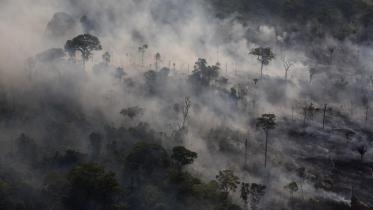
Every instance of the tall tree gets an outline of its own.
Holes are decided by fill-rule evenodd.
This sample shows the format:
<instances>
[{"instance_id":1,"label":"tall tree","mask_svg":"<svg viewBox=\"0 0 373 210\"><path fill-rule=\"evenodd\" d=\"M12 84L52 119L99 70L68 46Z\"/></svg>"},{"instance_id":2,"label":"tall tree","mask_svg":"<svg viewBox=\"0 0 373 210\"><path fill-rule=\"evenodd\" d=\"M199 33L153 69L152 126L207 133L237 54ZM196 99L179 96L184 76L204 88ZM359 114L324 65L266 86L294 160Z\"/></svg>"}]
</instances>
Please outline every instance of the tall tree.
<instances>
[{"instance_id":1,"label":"tall tree","mask_svg":"<svg viewBox=\"0 0 373 210\"><path fill-rule=\"evenodd\" d=\"M245 145L243 146L245 146L244 159L244 168L248 167L247 166L247 160L248 146L248 140L246 137L245 141Z\"/></svg>"},{"instance_id":2,"label":"tall tree","mask_svg":"<svg viewBox=\"0 0 373 210\"><path fill-rule=\"evenodd\" d=\"M250 51L249 54L256 56L257 56L257 60L260 62L261 66L260 72L261 78L260 76L261 80L263 76L263 69L264 65L269 65L270 61L274 59L275 58L275 54L272 52L271 48L267 48L259 47L260 48L255 48Z\"/></svg>"},{"instance_id":3,"label":"tall tree","mask_svg":"<svg viewBox=\"0 0 373 210\"><path fill-rule=\"evenodd\" d=\"M323 121L322 119L323 129L325 128L326 113L327 111L327 104L324 104L323 115Z\"/></svg>"},{"instance_id":4,"label":"tall tree","mask_svg":"<svg viewBox=\"0 0 373 210\"><path fill-rule=\"evenodd\" d=\"M85 67L85 63L92 55L92 51L102 50L102 47L98 38L92 35L88 34L81 34L72 39L67 41L64 48L68 53L71 56L75 55L76 50L77 51L81 52L82 60L83 60L83 64Z\"/></svg>"},{"instance_id":5,"label":"tall tree","mask_svg":"<svg viewBox=\"0 0 373 210\"><path fill-rule=\"evenodd\" d=\"M148 46L149 45L145 44L139 47L138 48L138 52L140 53L141 57L141 66L144 66L144 57L145 53L148 48Z\"/></svg>"},{"instance_id":6,"label":"tall tree","mask_svg":"<svg viewBox=\"0 0 373 210\"><path fill-rule=\"evenodd\" d=\"M161 61L161 57L160 53L157 52L155 55L155 70L158 71L159 69L159 65Z\"/></svg>"},{"instance_id":7,"label":"tall tree","mask_svg":"<svg viewBox=\"0 0 373 210\"><path fill-rule=\"evenodd\" d=\"M263 114L261 117L257 118L257 127L259 127L263 129L265 133L265 161L264 165L266 168L267 164L267 157L268 145L268 141L269 131L275 128L276 126L276 116L273 114Z\"/></svg>"},{"instance_id":8,"label":"tall tree","mask_svg":"<svg viewBox=\"0 0 373 210\"><path fill-rule=\"evenodd\" d=\"M288 81L288 73L291 68L294 64L295 63L291 61L285 57L283 57L282 60L283 67L285 71L285 81Z\"/></svg>"},{"instance_id":9,"label":"tall tree","mask_svg":"<svg viewBox=\"0 0 373 210\"><path fill-rule=\"evenodd\" d=\"M366 95L365 94L362 98L362 105L364 106L365 110L365 117L364 124L366 125L368 121L369 111L370 106L369 103L369 97Z\"/></svg>"},{"instance_id":10,"label":"tall tree","mask_svg":"<svg viewBox=\"0 0 373 210\"><path fill-rule=\"evenodd\" d=\"M242 182L241 184L240 197L244 203L245 207L247 208L249 196L250 194L250 184L248 183Z\"/></svg>"},{"instance_id":11,"label":"tall tree","mask_svg":"<svg viewBox=\"0 0 373 210\"><path fill-rule=\"evenodd\" d=\"M219 173L216 177L217 180L219 184L220 189L223 191L225 199L226 197L227 199L229 192L234 191L236 190L237 186L240 182L239 183L239 178L236 176L234 174L232 170L221 170L223 171L219 171Z\"/></svg>"},{"instance_id":12,"label":"tall tree","mask_svg":"<svg viewBox=\"0 0 373 210\"><path fill-rule=\"evenodd\" d=\"M183 120L181 126L181 128L184 128L186 123L186 121L188 117L190 109L192 105L192 103L189 97L185 97L183 111Z\"/></svg>"}]
</instances>

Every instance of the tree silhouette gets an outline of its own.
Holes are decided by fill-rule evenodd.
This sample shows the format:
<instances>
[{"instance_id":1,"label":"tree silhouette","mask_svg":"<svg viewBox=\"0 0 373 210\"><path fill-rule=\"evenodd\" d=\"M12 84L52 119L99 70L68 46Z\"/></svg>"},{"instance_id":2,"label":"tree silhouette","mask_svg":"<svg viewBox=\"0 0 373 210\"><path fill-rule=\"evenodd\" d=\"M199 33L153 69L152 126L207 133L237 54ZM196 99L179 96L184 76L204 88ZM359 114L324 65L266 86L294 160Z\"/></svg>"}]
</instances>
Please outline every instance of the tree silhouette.
<instances>
[{"instance_id":1,"label":"tree silhouette","mask_svg":"<svg viewBox=\"0 0 373 210\"><path fill-rule=\"evenodd\" d=\"M206 87L210 85L211 81L215 80L219 75L219 67L217 66L208 66L206 60L202 58L199 58L196 63L195 62L194 69L192 75L190 75L189 80L198 84Z\"/></svg>"},{"instance_id":2,"label":"tree silhouette","mask_svg":"<svg viewBox=\"0 0 373 210\"><path fill-rule=\"evenodd\" d=\"M148 46L149 45L145 44L139 47L138 48L138 52L140 53L141 57L141 66L144 66L144 57L145 53L148 48Z\"/></svg>"},{"instance_id":3,"label":"tree silhouette","mask_svg":"<svg viewBox=\"0 0 373 210\"><path fill-rule=\"evenodd\" d=\"M361 145L357 147L356 150L360 155L360 159L362 162L365 154L366 154L367 150L367 146L365 145Z\"/></svg>"},{"instance_id":4,"label":"tree silhouette","mask_svg":"<svg viewBox=\"0 0 373 210\"><path fill-rule=\"evenodd\" d=\"M77 36L71 40L68 40L65 45L65 49L68 53L70 56L74 56L76 51L82 52L81 53L82 58L83 62L84 67L85 66L85 62L89 59L92 54L92 51L96 50L102 50L102 47L98 38L92 35L88 34L83 34Z\"/></svg>"},{"instance_id":5,"label":"tree silhouette","mask_svg":"<svg viewBox=\"0 0 373 210\"><path fill-rule=\"evenodd\" d=\"M307 118L311 120L312 120L315 113L319 111L320 111L320 109L314 106L313 103L310 103L310 105L306 105L302 108L303 110L304 117L303 121L303 125L304 127L306 126L306 122Z\"/></svg>"},{"instance_id":6,"label":"tree silhouette","mask_svg":"<svg viewBox=\"0 0 373 210\"><path fill-rule=\"evenodd\" d=\"M297 169L296 172L298 176L300 179L300 187L302 195L303 200L304 198L304 194L303 187L305 180L307 176L307 173L305 168L303 167L301 167Z\"/></svg>"},{"instance_id":7,"label":"tree silhouette","mask_svg":"<svg viewBox=\"0 0 373 210\"><path fill-rule=\"evenodd\" d=\"M283 65L285 72L285 81L289 80L288 79L288 73L291 68L294 64L295 63L289 60L285 57L283 57L282 60Z\"/></svg>"},{"instance_id":8,"label":"tree silhouette","mask_svg":"<svg viewBox=\"0 0 373 210\"><path fill-rule=\"evenodd\" d=\"M367 95L366 94L364 95L363 96L361 100L362 100L362 105L364 106L365 110L365 122L364 120L365 125L366 125L368 121L369 111L370 106L369 103L369 99Z\"/></svg>"},{"instance_id":9,"label":"tree silhouette","mask_svg":"<svg viewBox=\"0 0 373 210\"><path fill-rule=\"evenodd\" d=\"M287 185L283 187L288 190L291 196L291 203L292 205L293 197L294 193L298 191L299 190L298 186L296 182L291 182Z\"/></svg>"},{"instance_id":10,"label":"tree silhouette","mask_svg":"<svg viewBox=\"0 0 373 210\"><path fill-rule=\"evenodd\" d=\"M246 208L247 208L249 196L250 194L250 184L248 183L242 182L241 184L240 197L243 201Z\"/></svg>"},{"instance_id":11,"label":"tree silhouette","mask_svg":"<svg viewBox=\"0 0 373 210\"><path fill-rule=\"evenodd\" d=\"M157 52L155 55L155 70L158 71L160 62L161 62L161 57L160 53Z\"/></svg>"},{"instance_id":12,"label":"tree silhouette","mask_svg":"<svg viewBox=\"0 0 373 210\"><path fill-rule=\"evenodd\" d=\"M328 107L328 104L324 104L323 114L323 118L322 122L323 126L323 130L325 128L326 114L329 109L330 112L331 108L328 109L327 105Z\"/></svg>"},{"instance_id":13,"label":"tree silhouette","mask_svg":"<svg viewBox=\"0 0 373 210\"><path fill-rule=\"evenodd\" d=\"M269 65L270 61L274 59L275 58L275 54L272 52L271 48L267 48L259 47L260 48L255 48L251 50L249 54L256 56L257 56L257 60L259 61L261 65L260 74L261 75L260 77L262 80L263 74L263 69L264 65Z\"/></svg>"},{"instance_id":14,"label":"tree silhouette","mask_svg":"<svg viewBox=\"0 0 373 210\"><path fill-rule=\"evenodd\" d=\"M181 125L181 129L185 127L185 125L187 118L189 114L189 113L192 103L189 97L185 97L184 105L183 110L183 120Z\"/></svg>"},{"instance_id":15,"label":"tree silhouette","mask_svg":"<svg viewBox=\"0 0 373 210\"><path fill-rule=\"evenodd\" d=\"M275 128L276 126L276 121L275 123L276 117L274 114L263 114L261 117L257 118L257 127L259 127L263 129L265 133L265 161L264 165L266 168L267 164L267 157L268 145L268 141L269 131Z\"/></svg>"},{"instance_id":16,"label":"tree silhouette","mask_svg":"<svg viewBox=\"0 0 373 210\"><path fill-rule=\"evenodd\" d=\"M111 56L109 52L105 52L102 56L102 58L105 64L108 65L109 64L111 60Z\"/></svg>"},{"instance_id":17,"label":"tree silhouette","mask_svg":"<svg viewBox=\"0 0 373 210\"><path fill-rule=\"evenodd\" d=\"M288 190L291 196L291 198L293 198L293 194L299 190L298 186L296 182L290 182L289 184L284 187L284 188Z\"/></svg>"},{"instance_id":18,"label":"tree silhouette","mask_svg":"<svg viewBox=\"0 0 373 210\"><path fill-rule=\"evenodd\" d=\"M225 199L226 197L227 199L229 192L234 191L236 190L237 186L239 183L239 179L238 177L234 175L233 171L229 170L221 170L223 171L219 171L219 173L216 177L217 180L219 184L220 189L223 191Z\"/></svg>"},{"instance_id":19,"label":"tree silhouette","mask_svg":"<svg viewBox=\"0 0 373 210\"><path fill-rule=\"evenodd\" d=\"M189 150L182 146L177 146L172 149L173 153L172 153L171 157L176 163L178 167L180 167L193 163L193 161L197 158L198 154L194 152Z\"/></svg>"},{"instance_id":20,"label":"tree silhouette","mask_svg":"<svg viewBox=\"0 0 373 210\"><path fill-rule=\"evenodd\" d=\"M257 210L261 199L264 195L265 194L266 186L260 184L252 183L250 189L250 205L252 210Z\"/></svg>"}]
</instances>

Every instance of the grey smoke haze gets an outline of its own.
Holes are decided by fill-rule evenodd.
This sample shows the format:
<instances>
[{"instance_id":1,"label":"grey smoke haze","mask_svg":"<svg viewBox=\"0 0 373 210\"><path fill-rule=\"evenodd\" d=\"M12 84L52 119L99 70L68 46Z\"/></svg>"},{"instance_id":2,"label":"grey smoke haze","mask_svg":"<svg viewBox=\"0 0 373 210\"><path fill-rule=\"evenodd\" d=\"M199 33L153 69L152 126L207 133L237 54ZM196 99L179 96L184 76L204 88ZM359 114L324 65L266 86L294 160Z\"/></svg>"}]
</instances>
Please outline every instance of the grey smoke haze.
<instances>
[{"instance_id":1,"label":"grey smoke haze","mask_svg":"<svg viewBox=\"0 0 373 210\"><path fill-rule=\"evenodd\" d=\"M302 164L286 154L296 151L299 156L303 155L302 144L291 144L285 126L291 123L291 107L296 107L295 120L302 121L302 107L314 101L321 107L325 102L348 113L351 100L356 107L362 107L361 98L365 95L371 99L371 94L360 91L363 87L371 91L372 85L367 75L373 75L371 56L373 52L369 46L361 46L349 41L340 42L330 37L315 45L300 42L290 46L283 41L291 35L284 33L277 33L277 25L241 24L234 17L219 19L214 16L213 8L207 2L199 0L150 0L106 0L65 0L61 1L37 0L2 0L0 10L0 62L1 82L10 93L7 97L12 98L17 106L33 110L41 110L54 101L66 103L81 110L89 124L88 128L81 129L78 125L72 124L66 127L65 142L61 143L48 140L48 130L41 122L52 123L63 117L47 109L39 116L25 116L29 123L16 122L12 129L2 128L5 146L22 131L39 140L37 144L48 144L59 149L67 147L78 148L82 151L88 151L88 141L74 141L85 138L93 130L102 130L105 124L116 126L132 126L141 121L148 123L150 127L168 138L163 143L169 147L176 145L181 142L172 142L172 133L180 121L180 116L172 111L174 103L182 104L185 96L190 96L193 104L188 123L188 133L181 143L198 153L199 157L189 170L207 180L214 179L218 171L226 168L233 169L241 179L266 183L269 189L265 200L280 200L288 195L282 186L299 178L280 164L294 169ZM68 62L67 56L52 62L38 62L30 69L29 59L50 48L63 48L65 41L87 31L99 37L104 51L95 52L85 69L78 63ZM230 79L222 94L215 91L207 91L197 95L186 81L187 66L192 71L194 63L200 57L206 58L210 65L215 64L218 58L221 65L220 73ZM264 170L260 167L262 163L263 132L251 125L252 121L262 113L275 113L282 124L272 134L269 159L274 163L270 170ZM171 76L162 86L162 97L149 97L143 87L145 83L142 73L155 66L154 56L157 51L162 55L162 67L171 64ZM108 75L95 75L93 70L101 60L101 56L106 50L112 54L112 61L107 70L112 71L120 65L134 82L134 86L126 85ZM265 79L256 86L251 79L257 78L260 66L255 57L247 54L251 48L263 45L272 47L277 55L275 60L265 67ZM322 194L331 199L346 202L344 196L318 190L309 183L305 183L306 198ZM332 67L324 67L323 60L316 56L323 54L318 50L338 45ZM121 109L135 106L144 107L144 114L132 121L119 114ZM244 138L249 138L250 145L249 170L242 170L243 142ZM295 62L289 74L290 84L284 84L283 75L282 56ZM240 102L232 100L229 92L231 87L239 87L248 92ZM145 67L140 66L139 45L148 44L149 48L145 53ZM354 124L363 125L364 109L356 108ZM60 23L57 19L61 19L67 30L50 33L51 25ZM308 70L314 67L321 70L310 83ZM328 139L338 138L313 129L304 132L313 132ZM344 77L349 86L345 92L337 92ZM328 157L330 152L316 147L317 156ZM228 129L217 136L212 135L211 129ZM344 125L345 121L330 121L330 127ZM319 113L309 124L317 124L320 119ZM302 130L301 122L293 124L295 130ZM255 111L250 108L255 97L257 106ZM221 146L228 150L228 155L222 155ZM368 142L367 135L362 135L361 142ZM172 72L172 63L176 64L177 73ZM236 193L233 197L238 204L240 196ZM227 63L229 72L224 72ZM372 149L367 153L372 156Z\"/></svg>"}]
</instances>

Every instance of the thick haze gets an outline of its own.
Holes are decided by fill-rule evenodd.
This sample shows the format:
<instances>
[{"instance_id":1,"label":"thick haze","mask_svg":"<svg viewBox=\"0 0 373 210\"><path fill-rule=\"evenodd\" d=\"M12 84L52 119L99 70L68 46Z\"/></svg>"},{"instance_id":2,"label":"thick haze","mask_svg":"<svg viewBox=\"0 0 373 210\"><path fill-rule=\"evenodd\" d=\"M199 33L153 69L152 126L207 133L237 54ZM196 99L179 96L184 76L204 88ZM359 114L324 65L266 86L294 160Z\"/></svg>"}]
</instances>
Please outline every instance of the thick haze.
<instances>
[{"instance_id":1,"label":"thick haze","mask_svg":"<svg viewBox=\"0 0 373 210\"><path fill-rule=\"evenodd\" d=\"M141 121L146 122L163 137L162 142L168 148L181 142L172 142L181 117L173 109L175 103L182 104L185 96L191 97L192 110L188 119L188 131L181 143L199 154L198 160L188 169L205 180L213 179L220 169L232 169L243 179L265 183L270 190L265 200L277 200L288 196L282 186L297 178L292 169L302 165L294 156L306 155L305 143L291 143L288 134L302 129L302 107L312 102L321 107L326 103L345 115L352 113L351 122L340 118L330 121L330 134L310 126L304 132L332 141L342 140L342 135L332 133L333 129L352 129L369 126L371 119L364 121L365 111L372 99L373 51L369 45L362 46L350 40L339 41L331 36L312 42L296 40L290 44L286 41L296 36L295 32L283 32L280 20L274 20L272 25L253 22L240 23L234 14L223 19L215 16L215 8L206 1L198 0L49 0L0 0L0 81L3 89L9 91L6 97L19 107L39 114L20 114L29 121L23 122L14 121L9 127L2 125L2 144L11 147L8 142L24 132L34 137L41 146L49 139L48 146L57 150L72 148L88 153L88 141L73 141L84 138L94 130L103 131L106 125L117 127L134 126ZM65 41L83 33L89 33L98 37L103 47L102 51L93 52L94 56L89 60L85 69L78 63L69 62L67 56L54 62L38 62L38 54L51 48L64 48ZM219 61L221 67L220 74L230 79L227 85L211 90L196 93L186 79L186 75L192 72L194 64L198 58L205 58L210 66ZM264 113L276 113L279 125L271 136L270 160L274 166L267 170L261 169L262 161L263 132L253 126L252 120ZM66 135L61 143L56 140L57 134L50 134L48 125L66 118L49 109L48 104L66 104L82 112L73 117L90 122L81 127L73 122L65 126ZM147 95L143 73L155 66L154 56L158 51L162 58L161 66L170 68L172 77L167 81L160 81L161 95L156 97ZM259 77L260 65L254 56L248 54L251 49L260 46L271 47L277 56L264 70L265 79L256 86L252 80ZM118 67L123 67L130 77L125 82L133 81L134 85L126 85L108 75L95 75L94 70L102 68L110 71ZM351 147L343 148L343 152L311 145L311 156L330 157L343 157L351 155ZM339 195L314 188L312 184L306 183L304 187L306 197L322 195L333 200L347 202L346 193ZM143 115L132 120L125 118L119 114L122 108L138 106L144 109ZM245 138L249 138L249 169L242 170L243 142ZM283 59L295 62L288 74L289 83L284 81ZM101 56L106 50L113 56L109 67L102 67ZM351 142L370 144L368 134L362 132ZM145 44L149 46L145 53L145 66L140 66L141 56L137 48ZM246 93L239 99L232 99L231 87ZM332 61L328 60L328 47L336 47ZM309 120L310 125L318 126L322 115L317 113L315 121ZM310 82L308 70L313 68L318 70ZM240 196L236 193L232 196L238 204ZM373 152L370 148L366 156L372 157ZM368 98L367 104L363 102L363 96ZM221 150L226 151L228 155L222 155ZM13 161L8 156L4 161ZM300 122L295 123L291 115ZM290 132L286 126L292 126Z\"/></svg>"}]
</instances>

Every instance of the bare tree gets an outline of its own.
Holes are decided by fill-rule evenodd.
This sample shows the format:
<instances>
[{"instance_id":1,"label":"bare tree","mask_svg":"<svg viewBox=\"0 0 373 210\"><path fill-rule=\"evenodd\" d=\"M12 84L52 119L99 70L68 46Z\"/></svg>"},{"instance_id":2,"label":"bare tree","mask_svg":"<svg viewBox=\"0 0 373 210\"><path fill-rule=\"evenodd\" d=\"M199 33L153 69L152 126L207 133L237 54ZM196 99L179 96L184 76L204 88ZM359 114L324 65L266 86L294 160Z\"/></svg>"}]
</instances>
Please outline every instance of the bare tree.
<instances>
[{"instance_id":1,"label":"bare tree","mask_svg":"<svg viewBox=\"0 0 373 210\"><path fill-rule=\"evenodd\" d=\"M189 114L189 113L192 103L189 97L185 97L183 111L183 119L182 123L181 128L184 128L185 126L186 121Z\"/></svg>"},{"instance_id":2,"label":"bare tree","mask_svg":"<svg viewBox=\"0 0 373 210\"><path fill-rule=\"evenodd\" d=\"M288 73L291 68L294 64L294 62L289 60L285 57L284 57L280 60L282 60L282 62L285 72L285 81L289 80L288 79Z\"/></svg>"}]
</instances>

